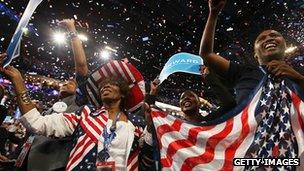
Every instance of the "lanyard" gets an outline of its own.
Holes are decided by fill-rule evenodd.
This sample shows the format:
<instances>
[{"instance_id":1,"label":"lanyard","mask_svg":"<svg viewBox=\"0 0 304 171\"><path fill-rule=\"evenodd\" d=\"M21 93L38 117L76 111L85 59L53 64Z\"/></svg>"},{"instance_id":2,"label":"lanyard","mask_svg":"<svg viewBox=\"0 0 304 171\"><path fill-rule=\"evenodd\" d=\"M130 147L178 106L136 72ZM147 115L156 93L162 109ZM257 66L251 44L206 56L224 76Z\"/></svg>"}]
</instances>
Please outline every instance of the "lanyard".
<instances>
[{"instance_id":1,"label":"lanyard","mask_svg":"<svg viewBox=\"0 0 304 171\"><path fill-rule=\"evenodd\" d=\"M102 151L98 154L98 159L103 162L104 162L110 157L109 152L109 147L111 143L116 136L116 132L115 134L116 128L116 124L119 119L121 115L121 112L120 112L116 115L116 119L113 122L110 128L110 133L108 133L107 126L104 127L103 133L102 135L104 139L103 143L104 147Z\"/></svg>"},{"instance_id":2,"label":"lanyard","mask_svg":"<svg viewBox=\"0 0 304 171\"><path fill-rule=\"evenodd\" d=\"M259 68L264 74L265 76L267 73L266 69L265 71L265 66L259 66Z\"/></svg>"}]
</instances>

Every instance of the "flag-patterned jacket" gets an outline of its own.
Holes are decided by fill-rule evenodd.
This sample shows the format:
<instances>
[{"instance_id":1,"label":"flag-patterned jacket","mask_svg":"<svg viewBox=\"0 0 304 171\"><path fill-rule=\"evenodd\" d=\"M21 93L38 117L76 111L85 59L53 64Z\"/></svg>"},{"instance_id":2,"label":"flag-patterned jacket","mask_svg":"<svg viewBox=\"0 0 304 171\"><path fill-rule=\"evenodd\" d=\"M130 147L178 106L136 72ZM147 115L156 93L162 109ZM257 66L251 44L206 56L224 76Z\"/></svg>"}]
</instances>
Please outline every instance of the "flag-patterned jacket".
<instances>
[{"instance_id":1,"label":"flag-patterned jacket","mask_svg":"<svg viewBox=\"0 0 304 171\"><path fill-rule=\"evenodd\" d=\"M98 147L101 143L98 144L98 140L103 140L101 134L102 136L103 128L107 125L108 118L106 110L103 108L97 110L92 107L84 106L82 109L75 113L65 113L42 116L40 114L36 109L33 109L24 115L21 119L22 123L29 129L36 133L48 136L58 137L73 136L73 144L66 170L95 170L96 166L97 151ZM144 120L135 115L129 114L128 118L134 126L134 134L129 136L127 154L127 166L126 170L138 170L140 167L145 169L152 165L152 161L153 149L146 143L140 143L140 140L145 139L143 134Z\"/></svg>"}]
</instances>

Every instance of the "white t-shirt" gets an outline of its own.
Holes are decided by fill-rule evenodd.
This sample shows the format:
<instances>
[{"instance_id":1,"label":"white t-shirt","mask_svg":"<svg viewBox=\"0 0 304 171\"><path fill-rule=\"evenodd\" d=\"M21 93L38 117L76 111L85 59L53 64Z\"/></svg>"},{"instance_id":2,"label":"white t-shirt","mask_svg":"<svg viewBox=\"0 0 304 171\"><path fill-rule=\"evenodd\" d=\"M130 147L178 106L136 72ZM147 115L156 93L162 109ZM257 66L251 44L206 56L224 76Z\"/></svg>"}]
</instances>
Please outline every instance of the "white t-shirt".
<instances>
[{"instance_id":1,"label":"white t-shirt","mask_svg":"<svg viewBox=\"0 0 304 171\"><path fill-rule=\"evenodd\" d=\"M115 161L115 169L118 171L122 171L126 170L127 164L127 153L128 148L127 146L129 138L130 135L134 134L134 129L135 129L133 125L130 121L126 122L122 121L118 121L116 124L116 136L111 143L109 147L109 151L110 157L107 161L107 162L111 161ZM107 123L107 130L109 134L110 132L110 128L112 124L113 121L109 119ZM102 142L99 142L98 148L98 152L102 151L103 145L99 144Z\"/></svg>"}]
</instances>

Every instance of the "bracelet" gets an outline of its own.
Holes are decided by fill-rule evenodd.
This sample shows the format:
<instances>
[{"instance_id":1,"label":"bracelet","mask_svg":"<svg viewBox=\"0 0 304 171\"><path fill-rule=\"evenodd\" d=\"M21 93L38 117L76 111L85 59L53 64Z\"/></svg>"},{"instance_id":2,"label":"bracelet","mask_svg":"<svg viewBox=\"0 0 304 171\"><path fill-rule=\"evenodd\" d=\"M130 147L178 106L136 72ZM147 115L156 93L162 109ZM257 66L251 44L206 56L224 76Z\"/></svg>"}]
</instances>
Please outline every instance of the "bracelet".
<instances>
[{"instance_id":1,"label":"bracelet","mask_svg":"<svg viewBox=\"0 0 304 171\"><path fill-rule=\"evenodd\" d=\"M75 31L72 31L68 32L68 36L67 34L68 39L72 40L74 38L78 37L78 33Z\"/></svg>"},{"instance_id":2,"label":"bracelet","mask_svg":"<svg viewBox=\"0 0 304 171\"><path fill-rule=\"evenodd\" d=\"M25 90L26 91L23 91L19 94L16 95L20 97L22 102L26 104L30 104L31 102L31 100L29 92Z\"/></svg>"}]
</instances>

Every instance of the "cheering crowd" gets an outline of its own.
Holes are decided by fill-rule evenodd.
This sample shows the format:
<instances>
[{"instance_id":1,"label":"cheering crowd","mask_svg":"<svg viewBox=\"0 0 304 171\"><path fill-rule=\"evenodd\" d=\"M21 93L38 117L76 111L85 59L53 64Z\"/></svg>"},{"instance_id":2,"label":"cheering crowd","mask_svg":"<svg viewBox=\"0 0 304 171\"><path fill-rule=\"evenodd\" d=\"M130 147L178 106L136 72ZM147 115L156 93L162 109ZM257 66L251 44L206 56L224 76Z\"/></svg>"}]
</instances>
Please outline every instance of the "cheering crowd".
<instances>
[{"instance_id":1,"label":"cheering crowd","mask_svg":"<svg viewBox=\"0 0 304 171\"><path fill-rule=\"evenodd\" d=\"M34 84L25 81L23 73L11 65L1 69L1 74L5 76L10 80L11 84L1 86L1 99L5 99L1 106L0 170L102 170L160 170L162 166L156 146L157 137L151 116L152 111L160 109L154 103L158 100L157 93L161 88L158 78L152 81L147 91L141 73L149 71L139 71L132 65L126 61L113 61L100 67L94 71L89 71L84 49L81 41L77 35L74 19L66 19L59 22L59 25L67 30L74 54L75 77L65 81L60 86L58 95L50 99L46 96L39 99L32 99L31 92L28 88ZM191 89L183 92L178 100L181 111L177 118L195 124L212 122L244 102L254 91L263 78L265 74L269 74L275 78L288 78L297 84L300 88L304 90L304 73L303 67L289 64L285 59L286 42L281 33L271 29L260 32L254 43L254 56L260 66L250 66L232 62L214 52L214 40L217 21L219 14L226 4L226 0L209 0L209 14L202 37L199 55L203 58L205 65L201 66L202 82L211 88L213 93L212 97L202 97ZM5 121L6 115L17 108L21 116L18 120ZM298 158L298 148L294 146L291 153L281 154L286 158ZM0 58L1 65L7 56L1 53ZM286 170L294 170L295 167L282 167ZM297 141L290 135L289 142ZM253 170L250 166L244 169ZM262 165L261 170L265 169Z\"/></svg>"}]
</instances>

